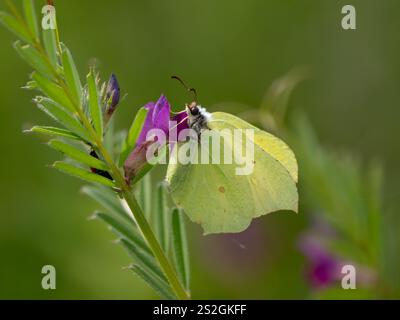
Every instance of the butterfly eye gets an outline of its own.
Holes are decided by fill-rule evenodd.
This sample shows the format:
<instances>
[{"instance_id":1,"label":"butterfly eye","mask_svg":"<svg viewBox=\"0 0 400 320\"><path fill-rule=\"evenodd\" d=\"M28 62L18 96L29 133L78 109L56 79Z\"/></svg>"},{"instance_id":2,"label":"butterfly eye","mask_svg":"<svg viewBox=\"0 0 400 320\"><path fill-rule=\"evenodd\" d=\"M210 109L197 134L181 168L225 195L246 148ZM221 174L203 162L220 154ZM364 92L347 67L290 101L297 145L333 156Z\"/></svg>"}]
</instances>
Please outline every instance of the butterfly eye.
<instances>
[{"instance_id":1,"label":"butterfly eye","mask_svg":"<svg viewBox=\"0 0 400 320\"><path fill-rule=\"evenodd\" d=\"M196 106L192 108L191 109L190 111L193 116L196 116L200 114L200 111L198 107Z\"/></svg>"}]
</instances>

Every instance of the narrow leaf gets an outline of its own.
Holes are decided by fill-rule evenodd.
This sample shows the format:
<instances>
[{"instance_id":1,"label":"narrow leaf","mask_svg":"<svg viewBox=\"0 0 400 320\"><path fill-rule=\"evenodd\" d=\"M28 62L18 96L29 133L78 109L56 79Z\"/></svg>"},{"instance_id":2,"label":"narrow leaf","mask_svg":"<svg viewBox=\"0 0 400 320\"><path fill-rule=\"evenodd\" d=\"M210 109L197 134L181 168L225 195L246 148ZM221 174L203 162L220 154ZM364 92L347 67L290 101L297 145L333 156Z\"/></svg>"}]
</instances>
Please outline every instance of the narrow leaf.
<instances>
[{"instance_id":1,"label":"narrow leaf","mask_svg":"<svg viewBox=\"0 0 400 320\"><path fill-rule=\"evenodd\" d=\"M116 233L119 237L124 238L130 241L136 246L148 254L152 256L152 253L148 246L143 239L137 228L136 228L129 223L127 223L115 216L109 214L99 213L95 213L95 217L99 218L111 227L114 233Z\"/></svg>"},{"instance_id":2,"label":"narrow leaf","mask_svg":"<svg viewBox=\"0 0 400 320\"><path fill-rule=\"evenodd\" d=\"M129 131L126 139L123 145L120 157L120 161L119 162L120 166L122 166L126 160L129 155L129 154L134 148L137 140L144 124L148 111L147 109L143 108L141 108L137 113Z\"/></svg>"},{"instance_id":3,"label":"narrow leaf","mask_svg":"<svg viewBox=\"0 0 400 320\"><path fill-rule=\"evenodd\" d=\"M38 97L35 101L38 107L56 121L63 125L68 129L76 134L86 141L90 141L86 132L86 131L80 122L72 115L58 104L51 100L47 98L42 98Z\"/></svg>"},{"instance_id":4,"label":"narrow leaf","mask_svg":"<svg viewBox=\"0 0 400 320\"><path fill-rule=\"evenodd\" d=\"M137 227L132 217L129 216L122 206L115 194L115 193L108 189L95 186L85 186L81 189L82 193L83 193L90 197L101 205L109 213L119 217L125 222L123 223L129 223L133 227Z\"/></svg>"},{"instance_id":5,"label":"narrow leaf","mask_svg":"<svg viewBox=\"0 0 400 320\"><path fill-rule=\"evenodd\" d=\"M103 119L102 110L98 93L95 77L93 71L91 71L87 77L88 86L89 90L89 108L94 127L97 132L101 138L103 135Z\"/></svg>"},{"instance_id":6,"label":"narrow leaf","mask_svg":"<svg viewBox=\"0 0 400 320\"><path fill-rule=\"evenodd\" d=\"M148 272L153 274L161 280L167 282L167 281L164 275L153 256L145 252L136 246L128 240L121 238L120 241L121 245L125 248L130 256Z\"/></svg>"},{"instance_id":7,"label":"narrow leaf","mask_svg":"<svg viewBox=\"0 0 400 320\"><path fill-rule=\"evenodd\" d=\"M91 156L87 153L84 152L69 144L62 142L58 140L53 140L48 143L50 147L51 147L60 152L66 155L72 159L84 164L90 167L105 171L109 170L108 166L102 161L96 158Z\"/></svg>"},{"instance_id":8,"label":"narrow leaf","mask_svg":"<svg viewBox=\"0 0 400 320\"><path fill-rule=\"evenodd\" d=\"M36 70L42 75L47 77L52 76L53 72L51 68L44 58L40 54L35 48L28 44L24 45L19 41L17 41L13 44L15 49L22 59L26 61L32 68Z\"/></svg>"},{"instance_id":9,"label":"narrow leaf","mask_svg":"<svg viewBox=\"0 0 400 320\"><path fill-rule=\"evenodd\" d=\"M71 88L72 93L77 104L80 105L81 102L82 88L81 80L72 56L68 48L63 44L63 48L62 59L65 77L68 87Z\"/></svg>"},{"instance_id":10,"label":"narrow leaf","mask_svg":"<svg viewBox=\"0 0 400 320\"><path fill-rule=\"evenodd\" d=\"M189 260L187 238L186 234L184 218L182 213L179 209L175 208L172 212L173 246L172 252L173 252L175 267L179 277L181 280L186 290L189 290L190 284L190 279Z\"/></svg>"},{"instance_id":11,"label":"narrow leaf","mask_svg":"<svg viewBox=\"0 0 400 320\"><path fill-rule=\"evenodd\" d=\"M95 183L99 183L109 187L115 187L113 181L98 175L85 170L64 162L57 162L53 164L53 167L62 172L86 181Z\"/></svg>"},{"instance_id":12,"label":"narrow leaf","mask_svg":"<svg viewBox=\"0 0 400 320\"><path fill-rule=\"evenodd\" d=\"M75 112L75 107L69 99L64 90L59 86L53 82L37 73L32 74L32 78L37 84L41 91L51 99L70 111Z\"/></svg>"},{"instance_id":13,"label":"narrow leaf","mask_svg":"<svg viewBox=\"0 0 400 320\"><path fill-rule=\"evenodd\" d=\"M25 16L27 23L28 27L30 28L31 32L34 36L36 41L39 42L39 31L37 17L35 11L34 5L34 1L32 0L23 0L23 4Z\"/></svg>"},{"instance_id":14,"label":"narrow leaf","mask_svg":"<svg viewBox=\"0 0 400 320\"><path fill-rule=\"evenodd\" d=\"M147 218L150 218L151 212L151 202L152 196L151 179L150 175L146 175L141 181L139 187L139 202L143 211Z\"/></svg>"},{"instance_id":15,"label":"narrow leaf","mask_svg":"<svg viewBox=\"0 0 400 320\"><path fill-rule=\"evenodd\" d=\"M44 45L46 52L49 57L52 64L57 70L58 66L58 61L57 46L57 42L55 30L51 29L46 29L48 30L43 30L43 39Z\"/></svg>"},{"instance_id":16,"label":"narrow leaf","mask_svg":"<svg viewBox=\"0 0 400 320\"><path fill-rule=\"evenodd\" d=\"M18 37L22 40L28 43L32 44L32 40L30 36L28 31L26 29L16 18L9 14L4 12L0 12L0 22L8 29L12 32Z\"/></svg>"},{"instance_id":17,"label":"narrow leaf","mask_svg":"<svg viewBox=\"0 0 400 320\"><path fill-rule=\"evenodd\" d=\"M59 128L54 127L42 126L35 126L29 130L23 131L26 133L39 133L52 136L56 136L70 139L75 140L80 140L82 139L71 131Z\"/></svg>"},{"instance_id":18,"label":"narrow leaf","mask_svg":"<svg viewBox=\"0 0 400 320\"><path fill-rule=\"evenodd\" d=\"M168 217L171 215L167 211L165 192L165 188L162 183L157 187L157 191L156 204L155 209L153 213L153 218L154 220L156 233L161 246L165 252L167 252L168 244L168 231L170 226L168 222Z\"/></svg>"},{"instance_id":19,"label":"narrow leaf","mask_svg":"<svg viewBox=\"0 0 400 320\"><path fill-rule=\"evenodd\" d=\"M148 273L141 267L138 265L133 265L129 267L133 271L149 285L152 289L158 293L161 297L162 298L170 300L175 300L176 298L172 292L168 284L159 281L159 279Z\"/></svg>"}]
</instances>

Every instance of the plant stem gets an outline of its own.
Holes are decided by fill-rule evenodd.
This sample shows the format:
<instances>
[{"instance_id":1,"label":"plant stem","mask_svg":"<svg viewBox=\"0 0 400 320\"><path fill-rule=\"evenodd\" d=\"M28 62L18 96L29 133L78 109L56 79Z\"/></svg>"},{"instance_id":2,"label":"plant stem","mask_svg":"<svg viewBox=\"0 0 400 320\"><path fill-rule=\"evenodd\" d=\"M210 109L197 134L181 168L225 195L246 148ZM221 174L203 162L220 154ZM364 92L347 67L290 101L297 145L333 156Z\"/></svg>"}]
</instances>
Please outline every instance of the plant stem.
<instances>
[{"instance_id":1,"label":"plant stem","mask_svg":"<svg viewBox=\"0 0 400 320\"><path fill-rule=\"evenodd\" d=\"M158 261L173 290L178 298L182 300L186 300L190 299L189 295L182 286L179 280L175 271L166 256L161 247L144 215L141 210L139 205L137 201L131 192L123 192L123 196L135 217L137 224L143 235L150 247L155 257Z\"/></svg>"}]
</instances>

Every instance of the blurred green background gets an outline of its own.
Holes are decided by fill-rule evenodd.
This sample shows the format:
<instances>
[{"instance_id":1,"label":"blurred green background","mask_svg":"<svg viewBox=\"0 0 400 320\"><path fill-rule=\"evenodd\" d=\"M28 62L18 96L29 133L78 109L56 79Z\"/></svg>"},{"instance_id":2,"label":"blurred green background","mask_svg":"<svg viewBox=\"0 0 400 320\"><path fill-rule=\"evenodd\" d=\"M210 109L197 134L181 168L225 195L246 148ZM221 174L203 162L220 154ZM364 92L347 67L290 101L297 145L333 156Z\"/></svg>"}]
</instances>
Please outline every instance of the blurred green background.
<instances>
[{"instance_id":1,"label":"blurred green background","mask_svg":"<svg viewBox=\"0 0 400 320\"><path fill-rule=\"evenodd\" d=\"M289 118L296 123L295 110L302 110L314 128L322 144L334 150L346 150L362 159L379 159L385 167L383 222L388 235L400 227L397 208L399 196L400 160L399 100L400 68L398 32L400 28L400 2L396 0L377 1L373 0L288 0L214 1L206 0L134 1L130 0L56 1L61 38L71 49L83 77L89 65L96 64L105 80L113 71L117 76L123 93L129 94L119 107L116 117L118 128L127 128L139 107L165 93L176 110L181 110L189 98L180 86L168 78L176 73L198 90L200 102L206 107L225 101L232 101L258 108L266 90L275 80L298 66L308 66L312 76L296 88L289 102ZM30 68L20 60L11 45L15 38L4 29L0 27L0 140L1 146L0 169L0 298L76 299L113 299L156 298L155 294L129 271L121 268L130 264L130 259L123 249L112 243L113 236L101 222L86 220L97 206L79 192L80 182L47 168L58 155L32 136L21 133L32 124L52 124L31 102L32 93L19 89L26 83ZM202 237L199 226L189 225L194 298L251 298L264 299L287 298L310 298L316 296L304 275L306 260L296 247L299 235L309 224L309 214L305 209L297 216L288 213L270 215L257 220L251 232L239 239L228 236ZM357 31L344 31L341 27L341 8L350 2L357 9ZM41 267L48 264L55 265L57 272L57 291L44 291L41 287ZM398 253L399 238L388 239L387 249ZM304 190L300 183L300 201L304 192L311 193L319 188L317 184ZM344 298L358 297L356 293L343 291L334 297ZM398 262L394 253L389 263L393 268ZM233 113L245 111L231 107L224 110ZM36 1L39 13L41 1Z\"/></svg>"}]
</instances>

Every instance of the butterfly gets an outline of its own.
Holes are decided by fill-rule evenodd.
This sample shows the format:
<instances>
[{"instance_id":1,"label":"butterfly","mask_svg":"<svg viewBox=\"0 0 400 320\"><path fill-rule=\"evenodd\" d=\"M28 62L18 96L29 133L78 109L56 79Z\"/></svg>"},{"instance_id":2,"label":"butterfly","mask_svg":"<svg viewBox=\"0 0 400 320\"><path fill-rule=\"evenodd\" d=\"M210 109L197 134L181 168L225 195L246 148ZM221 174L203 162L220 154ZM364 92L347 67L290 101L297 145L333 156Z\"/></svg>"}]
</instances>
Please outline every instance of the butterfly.
<instances>
[{"instance_id":1,"label":"butterfly","mask_svg":"<svg viewBox=\"0 0 400 320\"><path fill-rule=\"evenodd\" d=\"M233 153L240 152L242 145L250 144L253 148L252 173L241 175L237 174L237 166L233 163L211 163L207 164L195 163L182 164L177 158L180 153L180 148L184 148L184 143L178 143L175 147L177 152L172 152L166 175L167 184L173 200L178 207L182 208L189 218L202 226L205 234L230 233L238 233L247 230L253 219L277 211L286 210L298 212L298 193L297 189L298 175L298 167L295 155L292 151L283 141L271 134L259 129L247 122L233 115L222 112L209 113L194 101L186 107L186 111L188 126L196 132L199 137L211 132L216 136L226 137L227 133L237 130L250 130L253 135L242 134L239 144L230 139L220 139L220 148L229 148ZM197 154L210 153L209 146L205 146L200 139L196 149Z\"/></svg>"}]
</instances>

